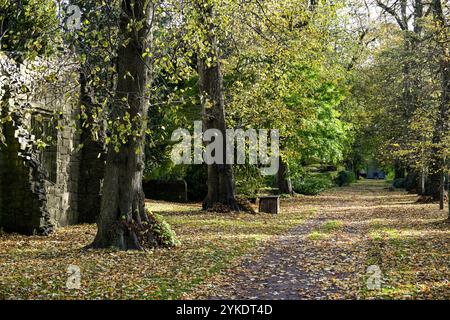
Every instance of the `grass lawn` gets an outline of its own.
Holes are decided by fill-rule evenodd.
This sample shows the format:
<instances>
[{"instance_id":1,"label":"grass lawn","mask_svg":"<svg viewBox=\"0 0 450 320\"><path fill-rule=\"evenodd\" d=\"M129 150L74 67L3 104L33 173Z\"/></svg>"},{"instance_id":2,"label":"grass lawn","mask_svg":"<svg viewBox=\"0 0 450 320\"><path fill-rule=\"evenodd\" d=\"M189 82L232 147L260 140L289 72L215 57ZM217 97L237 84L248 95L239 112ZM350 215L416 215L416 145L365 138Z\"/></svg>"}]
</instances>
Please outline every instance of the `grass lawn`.
<instances>
[{"instance_id":1,"label":"grass lawn","mask_svg":"<svg viewBox=\"0 0 450 320\"><path fill-rule=\"evenodd\" d=\"M331 189L317 196L302 196L282 199L282 211L279 215L261 214L224 214L201 212L199 204L177 204L153 201L147 203L150 210L162 215L177 233L181 246L171 249L159 249L147 252L123 252L111 250L83 250L94 238L96 231L95 225L84 225L61 228L48 237L0 234L0 299L172 299L207 298L216 292L225 297L242 296L248 298L250 285L260 285L270 294L279 286L273 277L277 274L281 282L289 284L292 279L300 280L301 285L292 285L285 287L306 299L340 298L363 299L450 299L450 230L446 211L440 211L436 204L421 204L416 202L417 197L400 190L390 191L383 181L362 181L348 187ZM77 265L81 271L81 290L66 289L69 265ZM381 290L367 290L368 266L377 266L381 272ZM268 242L299 225L303 231ZM273 253L277 246L282 256L274 255L269 259L261 259L269 252ZM243 267L243 260L252 261L254 269Z\"/></svg>"},{"instance_id":2,"label":"grass lawn","mask_svg":"<svg viewBox=\"0 0 450 320\"><path fill-rule=\"evenodd\" d=\"M199 212L200 204L178 204L150 201L148 205L149 209L163 215L176 232L182 243L180 247L172 249L160 249L148 252L121 252L112 250L86 251L82 248L93 240L96 230L95 225L84 225L59 228L57 232L49 237L10 235L0 234L0 299L73 299L176 299L189 292L210 277L233 264L238 262L240 257L257 249L259 243L268 239L274 235L285 233L291 228L302 223L306 217L311 216L311 210L299 211L284 204L284 212L276 216L265 214L223 214ZM67 270L69 265L77 265L81 270L81 290L66 290Z\"/></svg>"}]
</instances>

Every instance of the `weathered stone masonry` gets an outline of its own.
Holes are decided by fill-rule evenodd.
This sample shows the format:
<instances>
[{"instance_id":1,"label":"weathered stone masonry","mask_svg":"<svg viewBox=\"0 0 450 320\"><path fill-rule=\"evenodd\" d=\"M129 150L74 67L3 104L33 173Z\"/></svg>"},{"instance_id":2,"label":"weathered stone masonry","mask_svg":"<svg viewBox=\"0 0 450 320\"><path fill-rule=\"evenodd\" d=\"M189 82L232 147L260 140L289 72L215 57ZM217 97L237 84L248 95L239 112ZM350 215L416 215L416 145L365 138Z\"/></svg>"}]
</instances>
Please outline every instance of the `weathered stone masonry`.
<instances>
[{"instance_id":1,"label":"weathered stone masonry","mask_svg":"<svg viewBox=\"0 0 450 320\"><path fill-rule=\"evenodd\" d=\"M101 182L103 177L104 162L99 155L103 150L98 143L91 141L89 133L83 132L79 122L79 101L64 98L64 92L56 88L46 88L45 93L34 97L30 102L31 110L26 116L15 115L13 122L6 122L2 127L7 144L0 144L0 228L7 232L16 232L24 234L48 234L57 227L94 221L99 212ZM50 146L39 152L36 148L36 142L41 136L54 141ZM56 125L64 128L57 130Z\"/></svg>"},{"instance_id":2,"label":"weathered stone masonry","mask_svg":"<svg viewBox=\"0 0 450 320\"><path fill-rule=\"evenodd\" d=\"M50 233L54 227L47 204L47 199L45 187L45 174L30 146L26 144L25 139L30 138L26 131L22 130L16 130L10 122L4 125L3 130L6 140L6 144L1 146L0 159L0 225L6 232L17 232L25 234L31 234L35 233L44 234ZM22 119L16 119L17 122Z\"/></svg>"}]
</instances>

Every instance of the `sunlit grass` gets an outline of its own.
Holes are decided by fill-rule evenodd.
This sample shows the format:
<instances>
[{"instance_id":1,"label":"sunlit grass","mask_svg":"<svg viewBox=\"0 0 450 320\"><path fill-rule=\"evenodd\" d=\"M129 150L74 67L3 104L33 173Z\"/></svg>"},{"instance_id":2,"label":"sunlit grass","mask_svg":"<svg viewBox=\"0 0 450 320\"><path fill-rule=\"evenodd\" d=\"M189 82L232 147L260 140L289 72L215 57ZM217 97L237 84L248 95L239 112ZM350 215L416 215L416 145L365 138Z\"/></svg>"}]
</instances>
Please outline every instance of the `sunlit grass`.
<instances>
[{"instance_id":1,"label":"sunlit grass","mask_svg":"<svg viewBox=\"0 0 450 320\"><path fill-rule=\"evenodd\" d=\"M0 235L0 274L0 298L41 299L176 299L188 293L205 280L238 262L241 257L258 249L262 243L277 235L284 234L312 215L310 209L300 210L295 202L289 205L279 215L237 213L223 214L199 211L201 204L180 204L151 201L146 204L151 211L161 214L172 227L181 241L181 246L173 249L158 249L145 252L124 252L113 250L82 250L94 238L96 231L95 225L85 225L60 228L57 232L49 237L28 237L17 235ZM67 268L70 263L81 267L81 290L66 290Z\"/></svg>"},{"instance_id":2,"label":"sunlit grass","mask_svg":"<svg viewBox=\"0 0 450 320\"><path fill-rule=\"evenodd\" d=\"M339 220L328 220L323 223L315 230L312 231L307 237L308 239L313 240L322 240L329 239L333 233L334 233L340 230L343 226L343 222Z\"/></svg>"},{"instance_id":3,"label":"sunlit grass","mask_svg":"<svg viewBox=\"0 0 450 320\"><path fill-rule=\"evenodd\" d=\"M450 253L446 250L450 232L443 221L434 214L424 215L420 204L415 207L408 207L403 209L402 215L398 215L396 220L387 211L384 218L380 217L368 221L368 236L371 241L370 252L367 263L377 265L382 269L384 280L381 290L370 291L363 288L361 292L363 298L390 299L417 299L430 298L437 299L448 296L449 291L448 282L449 273L448 264Z\"/></svg>"},{"instance_id":4,"label":"sunlit grass","mask_svg":"<svg viewBox=\"0 0 450 320\"><path fill-rule=\"evenodd\" d=\"M308 235L308 239L311 240L322 240L327 239L331 236L329 234L318 232L320 231L313 231Z\"/></svg>"},{"instance_id":5,"label":"sunlit grass","mask_svg":"<svg viewBox=\"0 0 450 320\"><path fill-rule=\"evenodd\" d=\"M400 234L398 230L389 228L383 228L381 229L373 230L369 232L369 237L373 239L374 240L393 239L398 239L400 236Z\"/></svg>"},{"instance_id":6,"label":"sunlit grass","mask_svg":"<svg viewBox=\"0 0 450 320\"><path fill-rule=\"evenodd\" d=\"M338 230L343 227L343 222L339 220L329 220L327 221L321 225L320 229L325 232L332 232Z\"/></svg>"}]
</instances>

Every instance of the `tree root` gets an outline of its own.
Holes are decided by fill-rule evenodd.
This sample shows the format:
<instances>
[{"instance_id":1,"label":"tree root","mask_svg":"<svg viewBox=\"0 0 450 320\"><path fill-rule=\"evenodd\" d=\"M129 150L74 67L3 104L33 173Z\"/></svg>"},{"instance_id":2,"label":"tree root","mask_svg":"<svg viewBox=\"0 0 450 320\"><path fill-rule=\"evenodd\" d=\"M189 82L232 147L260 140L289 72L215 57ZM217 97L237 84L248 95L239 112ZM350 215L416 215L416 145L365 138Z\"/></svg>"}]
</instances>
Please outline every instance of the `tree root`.
<instances>
[{"instance_id":1,"label":"tree root","mask_svg":"<svg viewBox=\"0 0 450 320\"><path fill-rule=\"evenodd\" d=\"M139 244L143 249L162 248L169 248L177 246L180 244L176 237L175 233L167 222L164 221L162 217L151 212L147 211L148 221L140 223L133 221L131 223L127 222L121 223L128 233L135 235Z\"/></svg>"},{"instance_id":2,"label":"tree root","mask_svg":"<svg viewBox=\"0 0 450 320\"><path fill-rule=\"evenodd\" d=\"M253 214L256 214L256 212L253 208L251 204L247 199L241 198L237 198L234 203L233 205L221 203L219 202L214 203L211 205L207 205L205 202L203 205L205 210L209 212L221 213L242 212Z\"/></svg>"}]
</instances>

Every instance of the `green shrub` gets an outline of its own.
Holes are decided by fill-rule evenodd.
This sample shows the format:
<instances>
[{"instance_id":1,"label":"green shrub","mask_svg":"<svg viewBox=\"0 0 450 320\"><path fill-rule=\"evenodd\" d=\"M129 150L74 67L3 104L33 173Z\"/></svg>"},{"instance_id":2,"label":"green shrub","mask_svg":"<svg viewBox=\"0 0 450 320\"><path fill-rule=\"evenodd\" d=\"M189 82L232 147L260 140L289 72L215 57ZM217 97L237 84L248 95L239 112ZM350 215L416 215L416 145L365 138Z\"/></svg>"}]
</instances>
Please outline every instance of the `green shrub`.
<instances>
[{"instance_id":1,"label":"green shrub","mask_svg":"<svg viewBox=\"0 0 450 320\"><path fill-rule=\"evenodd\" d=\"M335 183L340 187L349 185L354 182L356 181L356 177L354 173L350 171L340 171L335 179Z\"/></svg>"},{"instance_id":2,"label":"green shrub","mask_svg":"<svg viewBox=\"0 0 450 320\"><path fill-rule=\"evenodd\" d=\"M178 246L182 243L177 239L175 231L171 227L164 219L163 217L157 214L148 211L147 213L150 221L151 228L156 234L156 245L162 247L173 247Z\"/></svg>"},{"instance_id":3,"label":"green shrub","mask_svg":"<svg viewBox=\"0 0 450 320\"><path fill-rule=\"evenodd\" d=\"M264 176L263 181L263 185L267 187L274 188L278 187L277 186L276 175L266 175L268 176Z\"/></svg>"},{"instance_id":4,"label":"green shrub","mask_svg":"<svg viewBox=\"0 0 450 320\"><path fill-rule=\"evenodd\" d=\"M393 180L392 184L394 188L405 188L406 184L406 179L404 178L398 178Z\"/></svg>"},{"instance_id":5,"label":"green shrub","mask_svg":"<svg viewBox=\"0 0 450 320\"><path fill-rule=\"evenodd\" d=\"M301 194L310 195L316 195L329 188L333 187L333 182L328 176L320 175L307 175L302 178L295 180L293 183L293 187L294 191Z\"/></svg>"},{"instance_id":6,"label":"green shrub","mask_svg":"<svg viewBox=\"0 0 450 320\"><path fill-rule=\"evenodd\" d=\"M127 230L134 232L140 245L144 248L153 248L158 247L169 248L178 246L182 243L177 239L176 234L169 224L165 221L163 217L148 210L146 210L148 221L143 221L141 224L134 220L128 221L126 216L122 216L121 225Z\"/></svg>"},{"instance_id":7,"label":"green shrub","mask_svg":"<svg viewBox=\"0 0 450 320\"><path fill-rule=\"evenodd\" d=\"M153 164L148 161L146 164L144 172L144 180L174 180L183 179L185 172L186 168L181 165L174 165L171 159L166 159L161 161L161 163Z\"/></svg>"},{"instance_id":8,"label":"green shrub","mask_svg":"<svg viewBox=\"0 0 450 320\"><path fill-rule=\"evenodd\" d=\"M254 165L245 164L247 165L238 165L234 166L234 175L236 186L236 193L241 196L245 198L252 198L257 196L258 190L264 186L264 178L261 174L259 169Z\"/></svg>"},{"instance_id":9,"label":"green shrub","mask_svg":"<svg viewBox=\"0 0 450 320\"><path fill-rule=\"evenodd\" d=\"M386 181L388 182L392 182L394 180L395 174L393 170L392 169L388 169L388 171L386 175Z\"/></svg>"}]
</instances>

